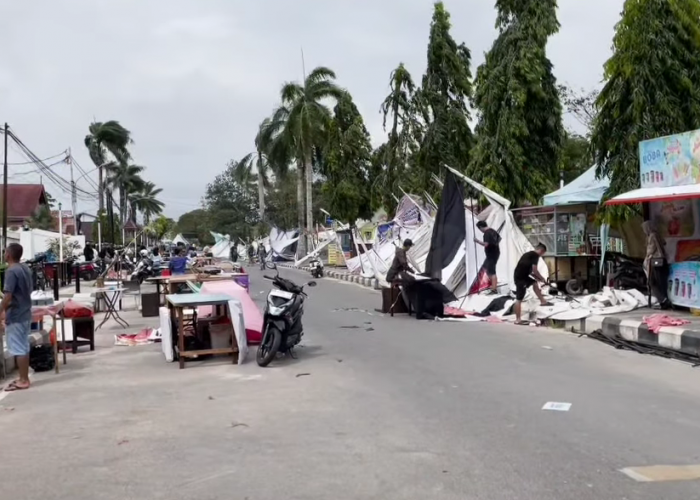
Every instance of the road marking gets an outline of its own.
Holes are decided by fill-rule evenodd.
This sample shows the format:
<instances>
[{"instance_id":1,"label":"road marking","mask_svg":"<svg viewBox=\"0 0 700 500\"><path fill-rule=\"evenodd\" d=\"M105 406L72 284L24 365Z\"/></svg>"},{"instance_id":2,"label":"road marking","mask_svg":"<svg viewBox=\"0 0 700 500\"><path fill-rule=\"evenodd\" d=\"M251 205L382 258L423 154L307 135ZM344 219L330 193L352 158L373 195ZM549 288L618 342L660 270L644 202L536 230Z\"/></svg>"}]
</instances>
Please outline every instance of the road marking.
<instances>
[{"instance_id":1,"label":"road marking","mask_svg":"<svg viewBox=\"0 0 700 500\"><path fill-rule=\"evenodd\" d=\"M700 480L700 464L696 465L684 465L680 466L660 465L640 467L631 467L622 469L619 471L638 482L686 481L695 480Z\"/></svg>"},{"instance_id":2,"label":"road marking","mask_svg":"<svg viewBox=\"0 0 700 500\"><path fill-rule=\"evenodd\" d=\"M558 402L548 402L543 406L542 410L559 411L568 412L572 405L572 403Z\"/></svg>"}]
</instances>

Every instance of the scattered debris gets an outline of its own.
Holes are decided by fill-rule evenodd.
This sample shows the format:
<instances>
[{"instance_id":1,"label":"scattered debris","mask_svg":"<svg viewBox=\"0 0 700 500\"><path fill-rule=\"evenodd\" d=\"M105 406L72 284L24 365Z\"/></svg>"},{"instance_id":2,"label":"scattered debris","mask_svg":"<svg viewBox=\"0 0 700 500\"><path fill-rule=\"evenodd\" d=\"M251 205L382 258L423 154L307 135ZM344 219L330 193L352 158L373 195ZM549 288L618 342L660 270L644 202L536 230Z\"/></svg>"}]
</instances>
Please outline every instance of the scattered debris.
<instances>
[{"instance_id":1,"label":"scattered debris","mask_svg":"<svg viewBox=\"0 0 700 500\"><path fill-rule=\"evenodd\" d=\"M244 427L248 428L250 427L246 424L241 422L232 422L230 427L233 428L240 427Z\"/></svg>"},{"instance_id":2,"label":"scattered debris","mask_svg":"<svg viewBox=\"0 0 700 500\"><path fill-rule=\"evenodd\" d=\"M370 327L366 328L365 327L365 331L370 332L375 330L374 328Z\"/></svg>"},{"instance_id":3,"label":"scattered debris","mask_svg":"<svg viewBox=\"0 0 700 500\"><path fill-rule=\"evenodd\" d=\"M312 374L308 373L300 373L296 375L296 379L297 378L304 376L309 376Z\"/></svg>"},{"instance_id":4,"label":"scattered debris","mask_svg":"<svg viewBox=\"0 0 700 500\"><path fill-rule=\"evenodd\" d=\"M360 327L356 325L352 325L348 326L340 326L341 329L359 329Z\"/></svg>"},{"instance_id":5,"label":"scattered debris","mask_svg":"<svg viewBox=\"0 0 700 500\"><path fill-rule=\"evenodd\" d=\"M162 337L160 329L145 328L136 334L119 334L114 336L115 341L114 346L132 346L149 344L161 341Z\"/></svg>"},{"instance_id":6,"label":"scattered debris","mask_svg":"<svg viewBox=\"0 0 700 500\"><path fill-rule=\"evenodd\" d=\"M336 358L336 360L338 363L342 363L343 361L343 359Z\"/></svg>"},{"instance_id":7,"label":"scattered debris","mask_svg":"<svg viewBox=\"0 0 700 500\"><path fill-rule=\"evenodd\" d=\"M442 470L442 473L448 473L448 470Z\"/></svg>"},{"instance_id":8,"label":"scattered debris","mask_svg":"<svg viewBox=\"0 0 700 500\"><path fill-rule=\"evenodd\" d=\"M210 400L214 400L215 398L212 396L208 396L209 401Z\"/></svg>"},{"instance_id":9,"label":"scattered debris","mask_svg":"<svg viewBox=\"0 0 700 500\"><path fill-rule=\"evenodd\" d=\"M4 411L6 411L11 412L15 410L15 407L3 407Z\"/></svg>"},{"instance_id":10,"label":"scattered debris","mask_svg":"<svg viewBox=\"0 0 700 500\"><path fill-rule=\"evenodd\" d=\"M125 439L123 439L117 442L118 447L119 446L121 446L121 445L129 443L129 440Z\"/></svg>"},{"instance_id":11,"label":"scattered debris","mask_svg":"<svg viewBox=\"0 0 700 500\"><path fill-rule=\"evenodd\" d=\"M560 411L567 412L571 409L572 403L556 402L547 402L542 408L542 410L556 411Z\"/></svg>"},{"instance_id":12,"label":"scattered debris","mask_svg":"<svg viewBox=\"0 0 700 500\"><path fill-rule=\"evenodd\" d=\"M548 350L552 350L554 349L550 346L542 346L542 349Z\"/></svg>"}]
</instances>

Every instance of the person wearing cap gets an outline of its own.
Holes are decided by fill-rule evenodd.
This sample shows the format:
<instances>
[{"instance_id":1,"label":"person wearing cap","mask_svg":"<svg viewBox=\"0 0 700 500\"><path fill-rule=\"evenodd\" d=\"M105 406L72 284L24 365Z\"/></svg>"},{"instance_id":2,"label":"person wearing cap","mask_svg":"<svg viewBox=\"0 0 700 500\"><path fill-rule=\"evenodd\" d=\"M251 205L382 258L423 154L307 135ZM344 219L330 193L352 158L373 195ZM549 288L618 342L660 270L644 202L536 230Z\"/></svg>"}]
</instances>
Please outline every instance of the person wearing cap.
<instances>
[{"instance_id":1,"label":"person wearing cap","mask_svg":"<svg viewBox=\"0 0 700 500\"><path fill-rule=\"evenodd\" d=\"M407 275L416 273L415 272L408 263L407 252L413 245L412 240L406 239L403 243L402 247L396 248L394 259L386 275L386 280L390 283L398 279L403 280L412 279Z\"/></svg>"},{"instance_id":2,"label":"person wearing cap","mask_svg":"<svg viewBox=\"0 0 700 500\"><path fill-rule=\"evenodd\" d=\"M498 284L496 269L498 261L500 257L500 245L501 238L497 231L489 227L485 221L479 221L476 226L483 234L483 241L480 241L475 237L474 242L485 247L485 254L486 258L482 267L486 273L490 281L490 294L497 294Z\"/></svg>"}]
</instances>

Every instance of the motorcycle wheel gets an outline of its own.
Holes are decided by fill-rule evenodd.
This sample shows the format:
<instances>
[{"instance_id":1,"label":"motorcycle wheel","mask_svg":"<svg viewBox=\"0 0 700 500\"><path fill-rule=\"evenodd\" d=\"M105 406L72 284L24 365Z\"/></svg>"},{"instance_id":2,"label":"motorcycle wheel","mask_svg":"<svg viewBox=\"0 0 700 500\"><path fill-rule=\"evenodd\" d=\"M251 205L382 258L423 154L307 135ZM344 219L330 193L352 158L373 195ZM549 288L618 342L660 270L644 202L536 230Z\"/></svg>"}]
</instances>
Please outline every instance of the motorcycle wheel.
<instances>
[{"instance_id":1,"label":"motorcycle wheel","mask_svg":"<svg viewBox=\"0 0 700 500\"><path fill-rule=\"evenodd\" d=\"M256 358L257 364L261 367L267 367L275 357L280 347L282 338L282 334L277 327L270 325L267 330L257 351Z\"/></svg>"}]
</instances>

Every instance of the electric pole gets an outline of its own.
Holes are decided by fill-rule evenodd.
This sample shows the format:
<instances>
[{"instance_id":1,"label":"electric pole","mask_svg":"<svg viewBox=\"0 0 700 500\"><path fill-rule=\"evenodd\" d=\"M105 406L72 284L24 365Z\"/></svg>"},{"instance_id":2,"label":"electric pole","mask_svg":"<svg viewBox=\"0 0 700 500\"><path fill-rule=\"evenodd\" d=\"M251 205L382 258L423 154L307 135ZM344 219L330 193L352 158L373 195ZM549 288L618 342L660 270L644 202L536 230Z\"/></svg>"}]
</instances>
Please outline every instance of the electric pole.
<instances>
[{"instance_id":1,"label":"electric pole","mask_svg":"<svg viewBox=\"0 0 700 500\"><path fill-rule=\"evenodd\" d=\"M71 148L69 146L67 160L70 167L71 196L71 200L72 212L74 228L74 236L78 236L77 215L77 201L76 182L74 181L73 164L71 152Z\"/></svg>"},{"instance_id":2,"label":"electric pole","mask_svg":"<svg viewBox=\"0 0 700 500\"><path fill-rule=\"evenodd\" d=\"M8 189L8 134L9 128L7 122L4 125L4 153L3 176L3 196L2 219L2 243L3 241L2 262L4 263L5 259L4 254L4 250L7 246L7 233Z\"/></svg>"}]
</instances>

